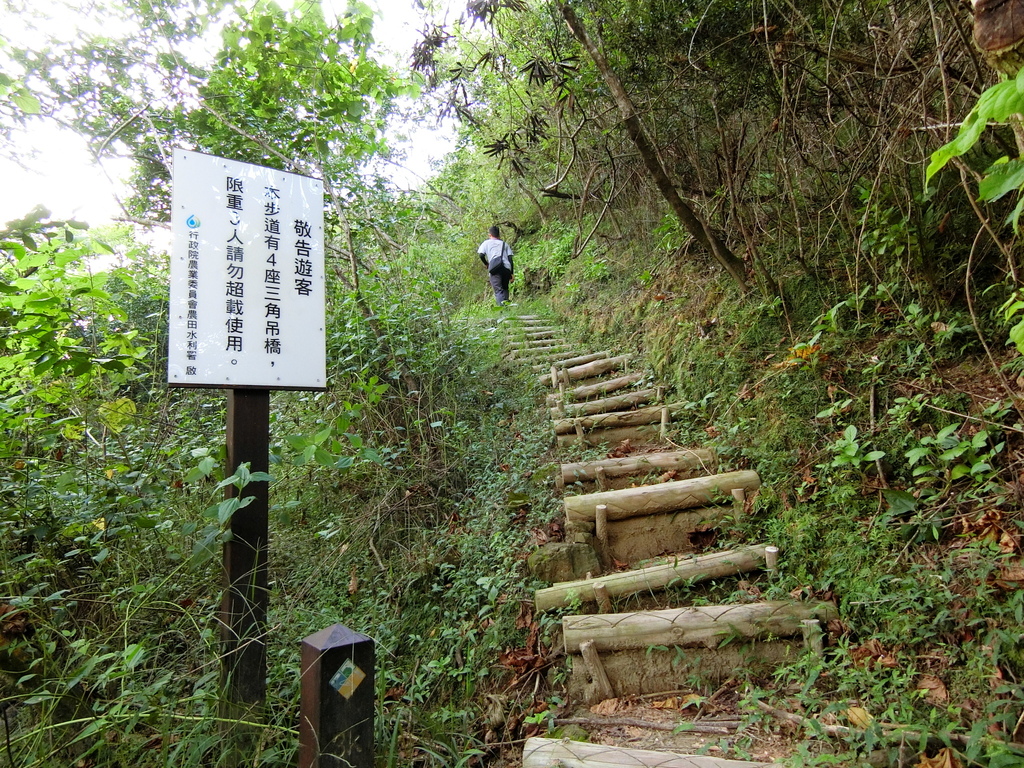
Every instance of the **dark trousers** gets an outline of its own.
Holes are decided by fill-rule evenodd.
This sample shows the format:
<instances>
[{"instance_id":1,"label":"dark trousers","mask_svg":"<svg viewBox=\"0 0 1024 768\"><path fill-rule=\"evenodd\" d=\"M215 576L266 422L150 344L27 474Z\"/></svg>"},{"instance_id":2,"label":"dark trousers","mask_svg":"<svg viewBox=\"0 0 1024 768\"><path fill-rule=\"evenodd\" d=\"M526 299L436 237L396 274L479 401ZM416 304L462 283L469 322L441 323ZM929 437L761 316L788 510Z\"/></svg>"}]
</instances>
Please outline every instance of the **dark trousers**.
<instances>
[{"instance_id":1,"label":"dark trousers","mask_svg":"<svg viewBox=\"0 0 1024 768\"><path fill-rule=\"evenodd\" d=\"M509 299L509 281L511 276L507 271L501 270L489 275L489 282L494 291L495 297L498 305L500 306L506 303Z\"/></svg>"}]
</instances>

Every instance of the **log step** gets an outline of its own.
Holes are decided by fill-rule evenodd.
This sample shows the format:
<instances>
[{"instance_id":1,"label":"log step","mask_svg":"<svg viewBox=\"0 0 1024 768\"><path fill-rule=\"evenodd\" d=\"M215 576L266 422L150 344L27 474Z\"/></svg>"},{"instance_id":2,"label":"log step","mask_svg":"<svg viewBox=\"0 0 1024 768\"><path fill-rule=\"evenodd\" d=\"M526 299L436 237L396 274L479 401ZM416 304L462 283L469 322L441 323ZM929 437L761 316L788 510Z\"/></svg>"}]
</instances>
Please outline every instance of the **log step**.
<instances>
[{"instance_id":1,"label":"log step","mask_svg":"<svg viewBox=\"0 0 1024 768\"><path fill-rule=\"evenodd\" d=\"M597 482L599 470L608 478L633 476L651 473L657 471L682 471L698 469L713 472L716 466L717 458L714 451L706 449L693 449L665 452L649 453L636 456L598 460L599 461L562 464L560 470L562 482L566 484L577 482Z\"/></svg>"},{"instance_id":2,"label":"log step","mask_svg":"<svg viewBox=\"0 0 1024 768\"><path fill-rule=\"evenodd\" d=\"M657 389L651 388L625 394L582 403L558 404L549 409L553 419L572 417L578 417L624 410L628 408L649 403L657 398ZM540 383L550 385L550 375L540 377Z\"/></svg>"},{"instance_id":3,"label":"log step","mask_svg":"<svg viewBox=\"0 0 1024 768\"><path fill-rule=\"evenodd\" d=\"M585 430L645 425L663 422L663 413L667 410L669 418L684 408L684 404L672 404L665 406L653 406L645 408L604 413L597 413L592 415L557 419L553 423L555 434L564 434L578 432L577 425Z\"/></svg>"},{"instance_id":4,"label":"log step","mask_svg":"<svg viewBox=\"0 0 1024 768\"><path fill-rule=\"evenodd\" d=\"M581 354L572 347L568 342L541 348L533 348L529 349L515 350L511 353L511 357L514 361L531 364L541 361L550 363L549 358L554 355L569 353L576 355Z\"/></svg>"},{"instance_id":5,"label":"log step","mask_svg":"<svg viewBox=\"0 0 1024 768\"><path fill-rule=\"evenodd\" d=\"M523 755L523 768L553 768L558 765L564 768L769 768L774 763L739 761L700 755L688 755L658 751L634 749L561 739L530 737L525 743Z\"/></svg>"},{"instance_id":6,"label":"log step","mask_svg":"<svg viewBox=\"0 0 1024 768\"><path fill-rule=\"evenodd\" d=\"M566 368L566 375L570 381L592 378L598 376L623 368L630 359L629 355L608 358L581 365Z\"/></svg>"},{"instance_id":7,"label":"log step","mask_svg":"<svg viewBox=\"0 0 1024 768\"><path fill-rule=\"evenodd\" d=\"M544 338L542 339L536 339L516 341L511 341L506 345L512 350L530 350L542 348L550 346L554 343L565 344L569 343L564 339Z\"/></svg>"},{"instance_id":8,"label":"log step","mask_svg":"<svg viewBox=\"0 0 1024 768\"><path fill-rule=\"evenodd\" d=\"M753 491L760 487L760 479L756 472L749 470L739 471L645 486L566 497L563 501L566 518L572 520L594 520L597 504L607 505L608 520L614 520L713 504L722 499L729 500L734 490Z\"/></svg>"},{"instance_id":9,"label":"log step","mask_svg":"<svg viewBox=\"0 0 1024 768\"><path fill-rule=\"evenodd\" d=\"M723 641L730 639L760 640L801 636L803 632L802 620L817 619L824 622L839 618L834 604L820 601L771 601L758 603L689 607L627 613L565 616L562 621L565 649L567 653L579 653L582 642L593 641L596 649L604 652L643 649L653 646L669 646L717 648Z\"/></svg>"},{"instance_id":10,"label":"log step","mask_svg":"<svg viewBox=\"0 0 1024 768\"><path fill-rule=\"evenodd\" d=\"M560 366L565 361L569 360L602 359L602 356L597 353L593 353L583 354L577 351L572 351L547 355L543 359L537 358L531 361L525 361L532 362L531 368L531 372L535 373L539 373L543 371L550 371L552 366ZM550 376L539 376L538 382L546 386L550 380ZM539 379L546 379L543 382Z\"/></svg>"},{"instance_id":11,"label":"log step","mask_svg":"<svg viewBox=\"0 0 1024 768\"><path fill-rule=\"evenodd\" d=\"M538 382L544 386L553 386L558 384L557 378L553 385L550 373L550 367L554 365L560 368L564 367L567 368L608 358L610 357L610 353L606 351L577 356L570 357L552 356L551 364L546 366L534 366L533 371L537 373L544 371L548 371L546 374L538 377Z\"/></svg>"},{"instance_id":12,"label":"log step","mask_svg":"<svg viewBox=\"0 0 1024 768\"><path fill-rule=\"evenodd\" d=\"M658 443L661 438L661 424L635 426L633 427L604 428L583 432L581 427L581 434L573 433L555 436L559 447L565 447L581 442L586 445L593 445L616 444L628 439L634 445L641 445Z\"/></svg>"},{"instance_id":13,"label":"log step","mask_svg":"<svg viewBox=\"0 0 1024 768\"><path fill-rule=\"evenodd\" d=\"M581 401L597 395L604 394L631 386L644 378L645 374L638 372L590 385L584 385L568 391L566 395L570 401ZM550 407L564 399L561 394L556 393L547 395L547 402Z\"/></svg>"},{"instance_id":14,"label":"log step","mask_svg":"<svg viewBox=\"0 0 1024 768\"><path fill-rule=\"evenodd\" d=\"M585 602L597 602L596 586L602 584L610 597L624 596L644 592L662 590L675 583L684 582L691 583L754 570L761 567L766 559L766 545L753 545L738 550L721 552L693 557L677 557L671 561L631 571L615 573L595 578L560 583L535 591L535 604L538 612L568 605L576 598Z\"/></svg>"}]
</instances>

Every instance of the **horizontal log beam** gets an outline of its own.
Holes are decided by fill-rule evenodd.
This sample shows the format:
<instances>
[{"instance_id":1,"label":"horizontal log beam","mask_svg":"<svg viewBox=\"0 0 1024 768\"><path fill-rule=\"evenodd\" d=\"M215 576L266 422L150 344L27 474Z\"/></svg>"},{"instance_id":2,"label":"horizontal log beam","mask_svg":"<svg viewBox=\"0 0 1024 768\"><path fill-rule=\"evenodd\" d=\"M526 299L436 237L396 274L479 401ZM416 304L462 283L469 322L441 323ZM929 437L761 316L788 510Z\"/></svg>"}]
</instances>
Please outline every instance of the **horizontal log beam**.
<instances>
[{"instance_id":1,"label":"horizontal log beam","mask_svg":"<svg viewBox=\"0 0 1024 768\"><path fill-rule=\"evenodd\" d=\"M511 359L517 362L527 363L531 364L540 361L548 361L550 366L549 359L556 354L571 353L578 356L580 352L567 343L542 348L521 350L515 350L510 354Z\"/></svg>"},{"instance_id":2,"label":"horizontal log beam","mask_svg":"<svg viewBox=\"0 0 1024 768\"><path fill-rule=\"evenodd\" d=\"M597 429L583 433L582 442L587 445L593 445L616 444L628 439L635 444L657 443L660 438L660 424L655 425L645 425L629 427ZM580 436L576 433L556 436L558 447L566 447L581 442Z\"/></svg>"},{"instance_id":3,"label":"horizontal log beam","mask_svg":"<svg viewBox=\"0 0 1024 768\"><path fill-rule=\"evenodd\" d=\"M610 353L606 351L592 353L570 357L560 358L557 355L552 357L551 362L561 367L572 367L583 364L592 362L610 357ZM552 386L551 377L550 373L538 377L538 382L544 386ZM543 370L538 366L535 371Z\"/></svg>"},{"instance_id":4,"label":"horizontal log beam","mask_svg":"<svg viewBox=\"0 0 1024 768\"><path fill-rule=\"evenodd\" d=\"M643 592L660 591L675 583L691 583L756 570L764 565L766 545L753 545L742 549L697 556L675 558L670 562L650 566L632 571L613 573L596 578L561 583L535 591L535 604L538 612L568 605L577 599L586 602L596 602L598 596L594 586L602 584L610 597L619 597Z\"/></svg>"},{"instance_id":5,"label":"horizontal log beam","mask_svg":"<svg viewBox=\"0 0 1024 768\"><path fill-rule=\"evenodd\" d=\"M527 341L517 341L509 342L507 346L514 351L542 349L552 345L556 340L559 344L568 344L567 340L560 338L546 338L544 339L535 339Z\"/></svg>"},{"instance_id":6,"label":"horizontal log beam","mask_svg":"<svg viewBox=\"0 0 1024 768\"><path fill-rule=\"evenodd\" d=\"M708 505L721 500L731 500L732 489L757 490L760 486L760 479L756 472L744 470L734 472L638 487L566 497L563 501L566 517L571 520L593 520L597 504L607 505L608 520L620 519Z\"/></svg>"},{"instance_id":7,"label":"horizontal log beam","mask_svg":"<svg viewBox=\"0 0 1024 768\"><path fill-rule=\"evenodd\" d=\"M570 381L575 381L599 376L623 368L632 357L628 355L624 355L595 361L587 364L575 366L566 369L566 373Z\"/></svg>"},{"instance_id":8,"label":"horizontal log beam","mask_svg":"<svg viewBox=\"0 0 1024 768\"><path fill-rule=\"evenodd\" d=\"M566 653L578 653L581 643L592 640L596 649L602 652L647 648L651 646L700 646L713 649L729 638L756 640L799 636L802 631L801 620L816 618L825 622L839 617L834 604L823 602L774 601L770 602L680 608L628 613L562 617Z\"/></svg>"},{"instance_id":9,"label":"horizontal log beam","mask_svg":"<svg viewBox=\"0 0 1024 768\"><path fill-rule=\"evenodd\" d=\"M576 424L580 425L585 430L637 426L656 423L661 424L662 420L663 409L667 408L670 416L684 408L683 404L674 404L666 406L653 406L646 408L605 413L569 418L556 419L553 423L555 434L568 434L576 431Z\"/></svg>"},{"instance_id":10,"label":"horizontal log beam","mask_svg":"<svg viewBox=\"0 0 1024 768\"><path fill-rule=\"evenodd\" d=\"M631 386L644 378L645 374L636 372L616 378L590 385L580 386L567 392L568 399L578 401L585 400L596 395L604 394ZM547 403L552 406L562 399L561 394L549 394L547 398Z\"/></svg>"},{"instance_id":11,"label":"horizontal log beam","mask_svg":"<svg viewBox=\"0 0 1024 768\"><path fill-rule=\"evenodd\" d=\"M685 755L659 751L634 749L562 739L531 737L525 743L522 762L523 768L551 768L556 765L565 768L770 768L774 763L741 761L698 755Z\"/></svg>"},{"instance_id":12,"label":"horizontal log beam","mask_svg":"<svg viewBox=\"0 0 1024 768\"><path fill-rule=\"evenodd\" d=\"M555 406L550 409L552 418L578 417L624 410L651 402L657 397L657 389L652 388L582 403L573 403ZM550 384L550 375L548 375L543 382ZM564 413L559 411L564 408Z\"/></svg>"},{"instance_id":13,"label":"horizontal log beam","mask_svg":"<svg viewBox=\"0 0 1024 768\"><path fill-rule=\"evenodd\" d=\"M607 478L626 477L651 473L657 471L679 471L701 469L708 473L714 472L717 464L717 458L714 451L707 449L690 449L677 451L648 453L640 455L594 461L563 464L560 469L564 483L585 482L597 482L597 469L602 469Z\"/></svg>"},{"instance_id":14,"label":"horizontal log beam","mask_svg":"<svg viewBox=\"0 0 1024 768\"><path fill-rule=\"evenodd\" d=\"M592 354L583 354L577 350L574 350L550 355L546 355L542 358L535 358L526 362L531 362L531 373L540 373L544 371L549 371L553 365L558 366L562 365L564 360L591 358ZM538 383L547 386L551 386L550 381L550 374L543 376L538 376ZM540 380L545 378L545 382Z\"/></svg>"}]
</instances>

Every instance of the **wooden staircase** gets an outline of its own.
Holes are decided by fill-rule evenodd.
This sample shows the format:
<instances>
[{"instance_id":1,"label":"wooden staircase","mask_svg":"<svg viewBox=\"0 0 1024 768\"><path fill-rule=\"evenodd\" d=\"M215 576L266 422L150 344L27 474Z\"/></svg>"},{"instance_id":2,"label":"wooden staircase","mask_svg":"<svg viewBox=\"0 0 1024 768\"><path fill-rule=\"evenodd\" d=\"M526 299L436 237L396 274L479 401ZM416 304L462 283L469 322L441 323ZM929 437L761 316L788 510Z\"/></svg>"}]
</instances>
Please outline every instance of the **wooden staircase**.
<instances>
[{"instance_id":1,"label":"wooden staircase","mask_svg":"<svg viewBox=\"0 0 1024 768\"><path fill-rule=\"evenodd\" d=\"M563 497L566 539L593 547L600 569L535 591L536 611L586 607L588 612L562 616L562 640L571 668L567 692L571 700L592 704L604 700L684 690L695 676L710 682L727 680L740 668L769 668L821 647L822 627L837 616L833 603L791 600L763 601L751 595L749 601L718 605L675 605L693 584L778 568L778 548L758 542L726 551L698 552L699 533L745 513L761 484L756 471L720 471L715 452L701 448L678 448L668 440L673 421L685 413L685 405L666 401L666 389L637 367L635 356L599 352L589 353L568 341L553 321L536 316L509 317L508 359L530 365L540 384L551 390L545 398L557 447L564 452L602 445L619 445L612 457L561 463L555 482ZM522 764L528 768L556 766L663 766L667 768L723 768L768 765L706 756L641 750L533 737L527 742Z\"/></svg>"}]
</instances>

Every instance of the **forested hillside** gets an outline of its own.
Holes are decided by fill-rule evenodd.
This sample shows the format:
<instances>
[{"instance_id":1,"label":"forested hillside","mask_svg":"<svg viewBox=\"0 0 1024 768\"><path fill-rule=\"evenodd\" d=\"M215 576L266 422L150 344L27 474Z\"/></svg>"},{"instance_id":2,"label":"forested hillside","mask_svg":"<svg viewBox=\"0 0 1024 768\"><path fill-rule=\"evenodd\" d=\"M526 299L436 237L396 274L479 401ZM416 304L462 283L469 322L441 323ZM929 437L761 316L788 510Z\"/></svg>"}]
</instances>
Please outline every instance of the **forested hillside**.
<instances>
[{"instance_id":1,"label":"forested hillside","mask_svg":"<svg viewBox=\"0 0 1024 768\"><path fill-rule=\"evenodd\" d=\"M764 676L735 675L750 724L771 727L753 701L767 699L810 719L783 733L794 765L853 765L874 749L896 766L1024 765L1024 561L1022 557L1024 326L1019 237L1023 93L1011 23L1018 4L932 0L542 2L475 0L452 10L422 9L423 36L402 66L388 65L370 9L354 2L340 16L316 3L145 2L48 9L9 0L4 11L26 31L0 43L0 147L18 160L18 133L51 121L83 135L96 159L130 158L135 170L118 224L99 228L27 210L0 227L0 701L3 712L0 764L16 766L222 766L218 628L226 485L245 493L247 469L225 466L223 392L166 388L169 161L175 146L313 176L326 185L328 391L274 393L271 423L271 587L268 700L249 765L294 765L297 753L298 640L337 621L377 640L377 761L383 765L516 765L524 737L547 731L565 704L554 619L532 614L525 554L560 531L550 434L533 383L498 355L502 326L475 249L497 223L517 254L513 299L519 309L553 314L578 337L634 352L685 407L671 434L677 445L710 447L734 469L756 469L763 483L748 515L717 530L718 543L764 538L782 548L788 566L761 588L767 596L833 600L840 611L824 652ZM457 123L460 141L431 179L403 190L378 170L402 158L388 131L445 120Z\"/></svg>"}]
</instances>

